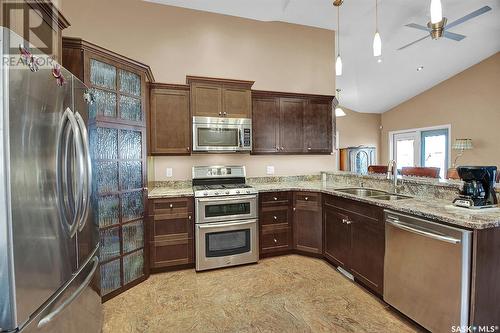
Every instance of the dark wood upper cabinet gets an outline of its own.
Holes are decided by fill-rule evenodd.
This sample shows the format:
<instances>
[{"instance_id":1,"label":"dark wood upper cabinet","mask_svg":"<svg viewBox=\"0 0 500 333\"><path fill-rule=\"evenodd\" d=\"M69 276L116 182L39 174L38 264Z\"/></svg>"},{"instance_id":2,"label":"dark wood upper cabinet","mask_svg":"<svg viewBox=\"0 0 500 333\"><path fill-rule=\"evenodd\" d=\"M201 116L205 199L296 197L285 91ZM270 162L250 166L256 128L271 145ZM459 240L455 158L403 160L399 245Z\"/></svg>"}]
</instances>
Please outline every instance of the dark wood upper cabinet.
<instances>
[{"instance_id":1,"label":"dark wood upper cabinet","mask_svg":"<svg viewBox=\"0 0 500 333\"><path fill-rule=\"evenodd\" d=\"M300 153L304 152L304 114L306 101L302 99L288 98L280 98L280 152L293 153Z\"/></svg>"},{"instance_id":2,"label":"dark wood upper cabinet","mask_svg":"<svg viewBox=\"0 0 500 333\"><path fill-rule=\"evenodd\" d=\"M279 137L279 122L280 118L279 109L279 100L267 97L255 97L252 102L253 108L253 153L273 153L278 151Z\"/></svg>"},{"instance_id":3,"label":"dark wood upper cabinet","mask_svg":"<svg viewBox=\"0 0 500 333\"><path fill-rule=\"evenodd\" d=\"M336 100L331 96L312 95L262 91L252 91L253 146L252 154L331 154L334 145L332 136L335 126L335 118L333 114L333 107Z\"/></svg>"},{"instance_id":4,"label":"dark wood upper cabinet","mask_svg":"<svg viewBox=\"0 0 500 333\"><path fill-rule=\"evenodd\" d=\"M223 114L228 117L235 118L250 118L251 116L252 103L251 98L251 90L246 88L230 87L224 87L222 91L223 103Z\"/></svg>"},{"instance_id":5,"label":"dark wood upper cabinet","mask_svg":"<svg viewBox=\"0 0 500 333\"><path fill-rule=\"evenodd\" d=\"M332 132L333 130L333 111L332 104L330 101L310 99L307 105L304 120L304 144L307 151L317 153L330 153L333 148Z\"/></svg>"},{"instance_id":6,"label":"dark wood upper cabinet","mask_svg":"<svg viewBox=\"0 0 500 333\"><path fill-rule=\"evenodd\" d=\"M322 211L321 194L313 192L294 192L293 197L293 231L294 249L305 252L316 254L322 254L323 250L322 223Z\"/></svg>"},{"instance_id":7,"label":"dark wood upper cabinet","mask_svg":"<svg viewBox=\"0 0 500 333\"><path fill-rule=\"evenodd\" d=\"M190 154L191 140L191 135L190 96L189 86L160 84L155 83L150 85L150 154L155 155L183 155Z\"/></svg>"},{"instance_id":8,"label":"dark wood upper cabinet","mask_svg":"<svg viewBox=\"0 0 500 333\"><path fill-rule=\"evenodd\" d=\"M192 95L191 93L191 100L192 110L193 116L216 117L222 116L222 88L218 86L209 84L199 83L193 83L191 86Z\"/></svg>"},{"instance_id":9,"label":"dark wood upper cabinet","mask_svg":"<svg viewBox=\"0 0 500 333\"><path fill-rule=\"evenodd\" d=\"M250 81L210 78L203 77L187 76L187 83L191 88L191 112L193 116L212 117L245 118L250 118L252 109L251 88L254 82Z\"/></svg>"}]
</instances>

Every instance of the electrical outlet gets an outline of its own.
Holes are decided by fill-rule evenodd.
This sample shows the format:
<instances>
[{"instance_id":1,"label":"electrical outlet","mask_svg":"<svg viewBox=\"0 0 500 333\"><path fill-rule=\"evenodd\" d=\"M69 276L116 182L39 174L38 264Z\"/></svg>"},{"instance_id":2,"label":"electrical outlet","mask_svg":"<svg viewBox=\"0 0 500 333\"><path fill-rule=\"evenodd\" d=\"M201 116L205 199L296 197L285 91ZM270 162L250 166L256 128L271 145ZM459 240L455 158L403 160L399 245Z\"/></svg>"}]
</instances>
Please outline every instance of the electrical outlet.
<instances>
[{"instance_id":1,"label":"electrical outlet","mask_svg":"<svg viewBox=\"0 0 500 333\"><path fill-rule=\"evenodd\" d=\"M173 169L171 168L166 168L166 177L172 177L173 175Z\"/></svg>"},{"instance_id":2,"label":"electrical outlet","mask_svg":"<svg viewBox=\"0 0 500 333\"><path fill-rule=\"evenodd\" d=\"M274 166L268 166L267 165L266 170L267 175L273 175L275 174L275 170Z\"/></svg>"}]
</instances>

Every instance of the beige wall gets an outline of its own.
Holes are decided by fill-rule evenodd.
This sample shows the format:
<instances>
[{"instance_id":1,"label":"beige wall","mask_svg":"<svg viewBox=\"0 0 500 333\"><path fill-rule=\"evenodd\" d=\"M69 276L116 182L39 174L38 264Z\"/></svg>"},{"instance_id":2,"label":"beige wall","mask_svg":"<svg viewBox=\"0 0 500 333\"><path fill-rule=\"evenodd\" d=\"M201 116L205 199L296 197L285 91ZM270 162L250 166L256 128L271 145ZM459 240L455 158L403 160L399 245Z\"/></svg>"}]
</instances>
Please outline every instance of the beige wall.
<instances>
[{"instance_id":1,"label":"beige wall","mask_svg":"<svg viewBox=\"0 0 500 333\"><path fill-rule=\"evenodd\" d=\"M339 148L343 148L363 145L370 146L375 146L377 149L378 160L380 160L380 136L381 114L376 114L355 112L344 107L342 107L347 116L337 118L337 130L339 133Z\"/></svg>"},{"instance_id":2,"label":"beige wall","mask_svg":"<svg viewBox=\"0 0 500 333\"><path fill-rule=\"evenodd\" d=\"M63 32L65 36L80 37L124 55L150 65L157 82L174 83L185 83L185 75L196 75L251 80L255 80L254 89L323 94L332 95L335 90L334 59L334 31L278 22L264 22L161 5L135 0L62 0L62 11L72 26ZM165 180L165 167L172 167L174 177L168 179L184 179L189 177L192 165L219 164L246 164L249 176L265 176L267 164L275 166L277 175L292 175L331 170L335 167L335 156L260 156L238 155L200 155L189 157L156 157L148 170L155 169L156 180Z\"/></svg>"},{"instance_id":3,"label":"beige wall","mask_svg":"<svg viewBox=\"0 0 500 333\"><path fill-rule=\"evenodd\" d=\"M500 52L475 65L419 95L382 114L382 141L381 160L386 163L389 154L388 131L451 124L452 141L456 138L469 138L473 140L474 147L473 151L467 151L459 161L460 164L476 164L483 165L490 164L500 166ZM452 150L452 162L457 153Z\"/></svg>"}]
</instances>

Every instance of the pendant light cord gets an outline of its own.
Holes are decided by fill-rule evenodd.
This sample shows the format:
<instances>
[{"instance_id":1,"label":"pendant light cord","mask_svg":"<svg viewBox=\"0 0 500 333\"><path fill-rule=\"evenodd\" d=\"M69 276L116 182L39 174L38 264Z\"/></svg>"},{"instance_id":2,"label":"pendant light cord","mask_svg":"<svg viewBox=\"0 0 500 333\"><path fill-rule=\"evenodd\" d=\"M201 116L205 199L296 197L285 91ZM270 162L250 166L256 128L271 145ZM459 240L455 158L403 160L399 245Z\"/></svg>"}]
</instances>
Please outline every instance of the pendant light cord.
<instances>
[{"instance_id":1,"label":"pendant light cord","mask_svg":"<svg viewBox=\"0 0 500 333\"><path fill-rule=\"evenodd\" d=\"M340 13L340 6L337 6L337 37L338 55L340 55Z\"/></svg>"},{"instance_id":2,"label":"pendant light cord","mask_svg":"<svg viewBox=\"0 0 500 333\"><path fill-rule=\"evenodd\" d=\"M376 1L376 32L378 32L378 0L374 0Z\"/></svg>"}]
</instances>

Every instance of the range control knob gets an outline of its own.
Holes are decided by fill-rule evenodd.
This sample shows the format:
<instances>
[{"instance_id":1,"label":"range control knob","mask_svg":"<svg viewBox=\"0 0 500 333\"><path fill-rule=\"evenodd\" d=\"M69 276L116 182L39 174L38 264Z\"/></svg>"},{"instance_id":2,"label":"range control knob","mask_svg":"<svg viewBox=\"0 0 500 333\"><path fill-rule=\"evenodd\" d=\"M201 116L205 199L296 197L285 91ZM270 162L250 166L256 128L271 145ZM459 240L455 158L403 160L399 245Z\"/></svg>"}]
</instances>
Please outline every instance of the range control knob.
<instances>
[{"instance_id":1,"label":"range control knob","mask_svg":"<svg viewBox=\"0 0 500 333\"><path fill-rule=\"evenodd\" d=\"M249 190L247 190L246 193L249 194L252 192Z\"/></svg>"},{"instance_id":2,"label":"range control knob","mask_svg":"<svg viewBox=\"0 0 500 333\"><path fill-rule=\"evenodd\" d=\"M237 189L236 194L240 194L240 191L238 190Z\"/></svg>"},{"instance_id":3,"label":"range control knob","mask_svg":"<svg viewBox=\"0 0 500 333\"><path fill-rule=\"evenodd\" d=\"M203 193L204 196L208 196L208 192L206 191L204 192Z\"/></svg>"},{"instance_id":4,"label":"range control knob","mask_svg":"<svg viewBox=\"0 0 500 333\"><path fill-rule=\"evenodd\" d=\"M225 191L226 196L227 195L230 194L230 191Z\"/></svg>"},{"instance_id":5,"label":"range control knob","mask_svg":"<svg viewBox=\"0 0 500 333\"><path fill-rule=\"evenodd\" d=\"M219 192L216 192L213 194L218 195L219 195Z\"/></svg>"}]
</instances>

